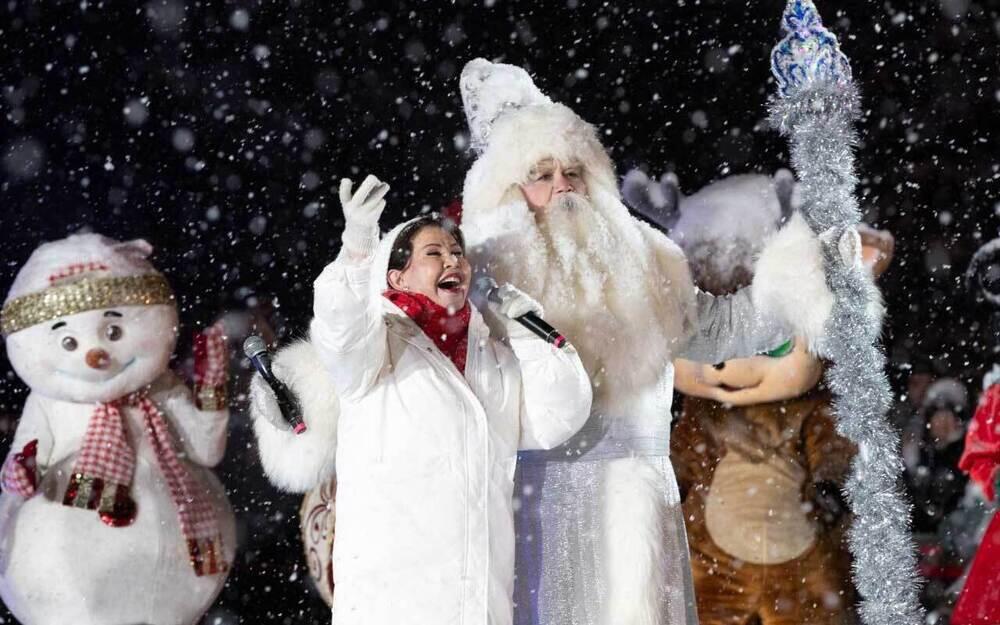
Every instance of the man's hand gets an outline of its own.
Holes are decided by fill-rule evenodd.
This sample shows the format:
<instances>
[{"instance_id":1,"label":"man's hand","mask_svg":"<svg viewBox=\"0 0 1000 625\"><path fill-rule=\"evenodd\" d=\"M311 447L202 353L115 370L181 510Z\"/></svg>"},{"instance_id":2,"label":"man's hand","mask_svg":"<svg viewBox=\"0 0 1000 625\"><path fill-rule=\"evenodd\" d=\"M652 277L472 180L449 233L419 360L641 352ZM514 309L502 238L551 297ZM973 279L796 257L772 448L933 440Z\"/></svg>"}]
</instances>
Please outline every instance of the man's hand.
<instances>
[{"instance_id":1,"label":"man's hand","mask_svg":"<svg viewBox=\"0 0 1000 625\"><path fill-rule=\"evenodd\" d=\"M22 497L27 498L35 494L38 480L36 459L38 440L34 439L25 445L22 451L9 456L2 470L2 487L4 492L16 494Z\"/></svg>"},{"instance_id":2,"label":"man's hand","mask_svg":"<svg viewBox=\"0 0 1000 625\"><path fill-rule=\"evenodd\" d=\"M837 248L841 261L845 267L849 269L860 268L863 264L861 236L855 228L846 228L836 241ZM829 228L818 237L825 247L829 247L833 245L836 237L837 228Z\"/></svg>"}]
</instances>

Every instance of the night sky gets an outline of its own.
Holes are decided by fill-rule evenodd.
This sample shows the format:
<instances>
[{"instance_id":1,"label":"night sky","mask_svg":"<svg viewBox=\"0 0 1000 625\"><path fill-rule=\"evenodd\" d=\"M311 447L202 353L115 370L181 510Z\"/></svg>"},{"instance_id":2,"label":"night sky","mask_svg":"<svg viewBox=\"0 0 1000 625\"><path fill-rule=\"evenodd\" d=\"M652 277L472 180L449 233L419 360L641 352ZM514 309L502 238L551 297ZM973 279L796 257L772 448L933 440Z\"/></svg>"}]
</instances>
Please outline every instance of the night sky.
<instances>
[{"instance_id":1,"label":"night sky","mask_svg":"<svg viewBox=\"0 0 1000 625\"><path fill-rule=\"evenodd\" d=\"M0 291L6 293L17 270L37 245L86 228L119 239L144 237L179 296L185 333L177 353L185 357L189 332L252 298L275 298L284 335L302 334L311 308L311 281L336 254L342 223L336 189L340 178L375 174L392 185L382 226L388 228L404 216L441 207L458 197L471 158L457 81L463 63L479 56L527 67L542 90L598 126L620 174L637 165L654 174L675 170L686 195L727 174L772 171L788 164L787 144L765 124L767 99L774 91L767 59L777 40L781 1L678 0L661 2L509 1L403 2L202 2L175 0L126 3L11 1L0 10L0 243ZM962 277L974 250L1000 233L1000 0L920 2L818 2L818 8L852 64L864 111L857 150L861 201L867 221L896 235L897 259L880 281L890 311L885 335L894 386L901 391L911 369L959 377L975 391L996 342L984 322L992 312L966 288ZM330 612L308 588L295 539L297 501L263 484L242 414L233 412L234 438L222 474L250 538L210 623L327 623ZM27 391L0 356L0 414L17 416Z\"/></svg>"}]
</instances>

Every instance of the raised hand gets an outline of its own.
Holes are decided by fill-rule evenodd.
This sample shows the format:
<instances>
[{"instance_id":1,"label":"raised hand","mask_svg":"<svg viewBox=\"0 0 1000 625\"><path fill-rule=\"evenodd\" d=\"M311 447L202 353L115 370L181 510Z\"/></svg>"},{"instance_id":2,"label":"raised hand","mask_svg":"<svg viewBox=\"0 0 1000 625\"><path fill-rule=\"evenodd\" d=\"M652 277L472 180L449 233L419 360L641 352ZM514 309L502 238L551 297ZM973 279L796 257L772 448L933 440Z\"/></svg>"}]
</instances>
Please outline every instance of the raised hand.
<instances>
[{"instance_id":1,"label":"raised hand","mask_svg":"<svg viewBox=\"0 0 1000 625\"><path fill-rule=\"evenodd\" d=\"M37 452L38 440L34 439L26 444L22 451L10 455L3 467L1 479L3 492L13 493L25 498L30 497L36 493L38 479L36 458Z\"/></svg>"},{"instance_id":2,"label":"raised hand","mask_svg":"<svg viewBox=\"0 0 1000 625\"><path fill-rule=\"evenodd\" d=\"M357 256L367 256L373 251L378 239L378 221L386 204L384 198L390 187L373 175L368 175L355 192L352 193L353 182L348 177L341 180L339 194L345 220L345 228L342 239L346 248Z\"/></svg>"},{"instance_id":3,"label":"raised hand","mask_svg":"<svg viewBox=\"0 0 1000 625\"><path fill-rule=\"evenodd\" d=\"M621 193L627 205L646 219L658 226L664 231L668 231L674 224L679 216L679 206L681 198L677 176L669 172L662 175L659 181L650 180L644 172L638 169L633 169L627 173L622 183Z\"/></svg>"},{"instance_id":4,"label":"raised hand","mask_svg":"<svg viewBox=\"0 0 1000 625\"><path fill-rule=\"evenodd\" d=\"M222 322L219 321L196 335L194 342L194 376L196 405L200 410L215 411L224 409L227 405L227 389L229 356Z\"/></svg>"},{"instance_id":5,"label":"raised hand","mask_svg":"<svg viewBox=\"0 0 1000 625\"><path fill-rule=\"evenodd\" d=\"M349 179L345 178L341 180L339 193L345 220L360 224L369 225L376 225L380 216L386 204L383 198L389 190L389 185L380 181L373 175L368 175L358 188L352 195L353 182Z\"/></svg>"}]
</instances>

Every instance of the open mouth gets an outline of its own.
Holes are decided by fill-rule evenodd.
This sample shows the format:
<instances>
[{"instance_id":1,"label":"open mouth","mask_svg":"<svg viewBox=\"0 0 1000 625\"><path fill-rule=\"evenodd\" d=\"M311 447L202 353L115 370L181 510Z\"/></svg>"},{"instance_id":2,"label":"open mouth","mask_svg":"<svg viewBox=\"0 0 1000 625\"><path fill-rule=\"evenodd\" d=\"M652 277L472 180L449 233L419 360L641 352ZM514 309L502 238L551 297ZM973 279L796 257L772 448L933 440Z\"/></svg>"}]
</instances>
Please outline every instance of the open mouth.
<instances>
[{"instance_id":1,"label":"open mouth","mask_svg":"<svg viewBox=\"0 0 1000 625\"><path fill-rule=\"evenodd\" d=\"M461 276L452 274L454 275L448 275L444 277L438 282L437 286L439 289L451 292L458 292L462 286L462 281Z\"/></svg>"}]
</instances>

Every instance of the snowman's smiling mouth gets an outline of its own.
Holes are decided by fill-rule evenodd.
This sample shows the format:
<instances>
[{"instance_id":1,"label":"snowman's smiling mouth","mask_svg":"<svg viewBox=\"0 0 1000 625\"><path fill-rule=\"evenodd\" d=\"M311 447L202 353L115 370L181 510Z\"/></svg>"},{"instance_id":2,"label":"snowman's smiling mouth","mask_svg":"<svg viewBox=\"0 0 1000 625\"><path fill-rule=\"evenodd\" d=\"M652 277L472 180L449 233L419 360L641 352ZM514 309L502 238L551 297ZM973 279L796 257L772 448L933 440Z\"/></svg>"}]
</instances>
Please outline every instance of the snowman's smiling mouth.
<instances>
[{"instance_id":1,"label":"snowman's smiling mouth","mask_svg":"<svg viewBox=\"0 0 1000 625\"><path fill-rule=\"evenodd\" d=\"M118 376L136 362L137 357L134 357L124 364L114 373L108 377L98 380L87 379L76 374L59 369L55 369L56 373L79 380L92 383L96 382L101 383L107 382L112 380Z\"/></svg>"}]
</instances>

